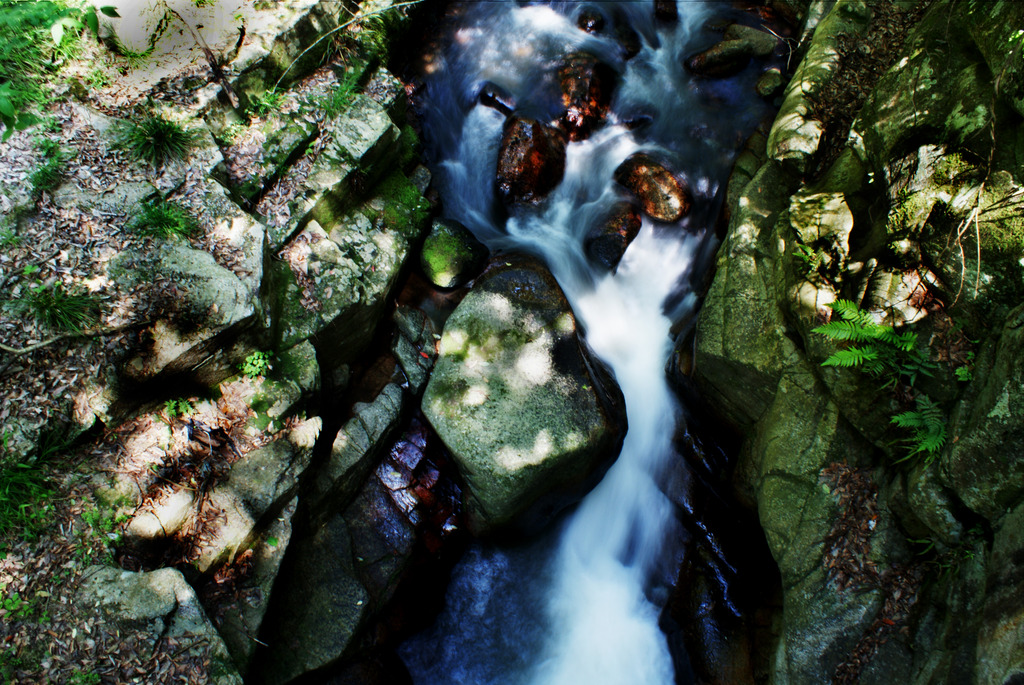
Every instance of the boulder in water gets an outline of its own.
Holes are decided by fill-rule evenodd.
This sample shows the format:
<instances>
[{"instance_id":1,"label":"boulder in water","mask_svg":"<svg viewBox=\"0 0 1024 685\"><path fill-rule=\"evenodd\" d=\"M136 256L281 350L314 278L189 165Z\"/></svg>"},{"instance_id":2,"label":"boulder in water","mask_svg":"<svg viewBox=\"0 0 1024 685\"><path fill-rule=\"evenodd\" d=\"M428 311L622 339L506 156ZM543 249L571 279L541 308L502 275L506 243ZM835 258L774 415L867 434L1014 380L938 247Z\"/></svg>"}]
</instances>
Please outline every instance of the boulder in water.
<instances>
[{"instance_id":1,"label":"boulder in water","mask_svg":"<svg viewBox=\"0 0 1024 685\"><path fill-rule=\"evenodd\" d=\"M514 96L504 89L488 81L481 89L478 96L479 102L483 105L497 110L506 116L510 116L515 109L516 105Z\"/></svg>"},{"instance_id":2,"label":"boulder in water","mask_svg":"<svg viewBox=\"0 0 1024 685\"><path fill-rule=\"evenodd\" d=\"M616 80L616 75L613 69L592 55L580 52L570 55L559 71L558 76L562 97L562 103L566 110L560 121L560 125L567 133L571 141L585 140L605 117L610 104Z\"/></svg>"},{"instance_id":3,"label":"boulder in water","mask_svg":"<svg viewBox=\"0 0 1024 685\"><path fill-rule=\"evenodd\" d=\"M598 33L605 27L605 18L598 10L592 7L584 7L577 18L577 26L581 29L589 33L594 34Z\"/></svg>"},{"instance_id":4,"label":"boulder in water","mask_svg":"<svg viewBox=\"0 0 1024 685\"><path fill-rule=\"evenodd\" d=\"M498 194L507 204L538 202L560 183L564 175L566 159L566 143L562 132L555 128L531 119L512 117L506 122L502 136L498 160L497 174Z\"/></svg>"},{"instance_id":5,"label":"boulder in water","mask_svg":"<svg viewBox=\"0 0 1024 685\"><path fill-rule=\"evenodd\" d=\"M635 206L626 201L615 204L605 220L589 232L584 242L584 247L589 258L611 270L616 268L626 249L639 232L642 222L640 214Z\"/></svg>"},{"instance_id":6,"label":"boulder in water","mask_svg":"<svg viewBox=\"0 0 1024 685\"><path fill-rule=\"evenodd\" d=\"M743 70L753 57L766 57L772 54L779 40L769 33L751 27L734 24L727 29L723 40L710 48L691 57L686 63L687 69L698 75L712 77L726 77L734 75Z\"/></svg>"},{"instance_id":7,"label":"boulder in water","mask_svg":"<svg viewBox=\"0 0 1024 685\"><path fill-rule=\"evenodd\" d=\"M476 239L470 231L457 221L440 219L435 220L421 250L420 263L424 273L433 284L442 288L455 288L463 285L478 274L485 264L489 253L486 247Z\"/></svg>"},{"instance_id":8,"label":"boulder in water","mask_svg":"<svg viewBox=\"0 0 1024 685\"><path fill-rule=\"evenodd\" d=\"M689 212L692 204L692 198L686 185L672 174L668 169L645 153L632 154L615 170L614 179L633 193L640 202L644 213L659 221L670 222L678 221Z\"/></svg>"},{"instance_id":9,"label":"boulder in water","mask_svg":"<svg viewBox=\"0 0 1024 685\"><path fill-rule=\"evenodd\" d=\"M540 516L552 513L568 488L585 484L599 466L618 450L625 422L622 396L579 338L573 313L562 291L548 271L535 259L502 257L502 262L485 273L448 320L440 343L440 355L423 400L423 412L451 453L466 483L465 500L471 528L481 533L523 522L519 519L527 510Z\"/></svg>"}]
</instances>

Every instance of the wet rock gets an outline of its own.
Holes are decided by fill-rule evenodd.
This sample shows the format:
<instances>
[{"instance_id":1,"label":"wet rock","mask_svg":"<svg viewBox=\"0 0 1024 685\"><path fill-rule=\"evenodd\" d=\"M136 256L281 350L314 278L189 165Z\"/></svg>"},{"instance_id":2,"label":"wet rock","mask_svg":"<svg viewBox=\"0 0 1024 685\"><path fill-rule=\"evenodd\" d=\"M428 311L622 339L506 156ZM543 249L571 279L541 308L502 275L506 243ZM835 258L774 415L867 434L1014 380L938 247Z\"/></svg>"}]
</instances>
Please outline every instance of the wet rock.
<instances>
[{"instance_id":1,"label":"wet rock","mask_svg":"<svg viewBox=\"0 0 1024 685\"><path fill-rule=\"evenodd\" d=\"M558 73L563 106L567 109L561 120L561 126L567 133L570 141L585 140L603 120L610 104L617 77L613 69L588 53L574 53L568 57Z\"/></svg>"},{"instance_id":2,"label":"wet rock","mask_svg":"<svg viewBox=\"0 0 1024 685\"><path fill-rule=\"evenodd\" d=\"M466 508L475 531L487 531L512 524L541 498L584 481L618 447L621 436L621 395L596 366L579 338L574 317L561 290L546 269L532 259L502 257L502 262L485 273L447 321L440 344L440 355L423 400L423 412L451 452L466 484Z\"/></svg>"},{"instance_id":3,"label":"wet rock","mask_svg":"<svg viewBox=\"0 0 1024 685\"><path fill-rule=\"evenodd\" d=\"M665 22L676 22L678 19L678 9L676 0L654 0L654 13L657 20Z\"/></svg>"},{"instance_id":4,"label":"wet rock","mask_svg":"<svg viewBox=\"0 0 1024 685\"><path fill-rule=\"evenodd\" d=\"M439 219L434 222L421 250L420 265L427 278L437 286L443 288L453 288L460 287L479 274L485 263L489 253L486 247L476 239L474 235L460 223L452 220Z\"/></svg>"},{"instance_id":5,"label":"wet rock","mask_svg":"<svg viewBox=\"0 0 1024 685\"><path fill-rule=\"evenodd\" d=\"M621 202L613 207L607 219L589 233L584 242L584 247L589 258L611 270L615 269L629 245L639 232L642 223L639 211L631 203Z\"/></svg>"},{"instance_id":6,"label":"wet rock","mask_svg":"<svg viewBox=\"0 0 1024 685\"><path fill-rule=\"evenodd\" d=\"M165 568L146 573L135 573L111 567L92 566L84 571L82 583L78 591L78 602L97 607L103 612L109 628L121 630L141 638L141 644L155 650L159 641L167 638L180 640L183 656L202 656L208 649L214 685L240 685L242 681L221 638L210 622L195 593L177 569Z\"/></svg>"},{"instance_id":7,"label":"wet rock","mask_svg":"<svg viewBox=\"0 0 1024 685\"><path fill-rule=\"evenodd\" d=\"M622 48L625 60L631 59L639 53L643 46L643 42L639 35L629 24L625 19L616 22L615 33L616 39Z\"/></svg>"},{"instance_id":8,"label":"wet rock","mask_svg":"<svg viewBox=\"0 0 1024 685\"><path fill-rule=\"evenodd\" d=\"M978 638L978 654L985 656L979 660L978 682L1020 682L1010 675L1024 671L1024 599L1024 505L1018 504L1005 518L1003 524L994 538L987 568L987 591Z\"/></svg>"},{"instance_id":9,"label":"wet rock","mask_svg":"<svg viewBox=\"0 0 1024 685\"><path fill-rule=\"evenodd\" d=\"M371 403L357 403L353 409L354 415L341 429L333 442L330 456L326 465L317 475L313 488L311 503L313 510L322 517L338 512L352 500L373 468L376 461L395 430L405 404L405 394L398 385L392 383L387 385Z\"/></svg>"},{"instance_id":10,"label":"wet rock","mask_svg":"<svg viewBox=\"0 0 1024 685\"><path fill-rule=\"evenodd\" d=\"M774 67L765 71L759 78L755 86L755 90L759 96L769 100L780 93L784 85L784 78L780 69Z\"/></svg>"},{"instance_id":11,"label":"wet rock","mask_svg":"<svg viewBox=\"0 0 1024 685\"><path fill-rule=\"evenodd\" d=\"M497 172L497 188L499 197L507 204L538 202L560 183L564 175L566 159L566 145L563 133L554 127L547 126L535 120L512 116L505 124L499 152Z\"/></svg>"},{"instance_id":12,"label":"wet rock","mask_svg":"<svg viewBox=\"0 0 1024 685\"><path fill-rule=\"evenodd\" d=\"M668 222L678 221L688 213L692 204L692 198L686 185L672 174L668 169L645 153L636 153L627 158L614 172L615 180L633 193L638 199L645 214L659 221Z\"/></svg>"},{"instance_id":13,"label":"wet rock","mask_svg":"<svg viewBox=\"0 0 1024 685\"><path fill-rule=\"evenodd\" d=\"M425 387L437 356L434 324L422 310L405 306L398 306L393 316L398 330L392 345L392 350L408 380L410 391L418 396Z\"/></svg>"},{"instance_id":14,"label":"wet rock","mask_svg":"<svg viewBox=\"0 0 1024 685\"><path fill-rule=\"evenodd\" d=\"M338 661L352 645L359 630L365 625L370 613L370 597L357 576L351 538L346 520L337 514L306 537L292 541L288 560L281 572L274 601L260 637L261 643L248 676L250 681L264 685L284 684L306 673L326 667Z\"/></svg>"},{"instance_id":15,"label":"wet rock","mask_svg":"<svg viewBox=\"0 0 1024 685\"><path fill-rule=\"evenodd\" d=\"M492 83L488 82L482 87L478 96L479 102L485 106L495 109L506 116L510 116L515 109L516 105L514 97L506 90Z\"/></svg>"},{"instance_id":16,"label":"wet rock","mask_svg":"<svg viewBox=\"0 0 1024 685\"><path fill-rule=\"evenodd\" d=\"M734 75L742 71L753 57L767 57L773 53L778 40L769 33L745 26L734 24L727 29L724 40L687 60L686 67L695 74L710 77L726 77Z\"/></svg>"},{"instance_id":17,"label":"wet rock","mask_svg":"<svg viewBox=\"0 0 1024 685\"><path fill-rule=\"evenodd\" d=\"M597 9L590 7L584 7L577 18L577 26L588 33L595 34L603 30L605 23L605 18Z\"/></svg>"}]
</instances>

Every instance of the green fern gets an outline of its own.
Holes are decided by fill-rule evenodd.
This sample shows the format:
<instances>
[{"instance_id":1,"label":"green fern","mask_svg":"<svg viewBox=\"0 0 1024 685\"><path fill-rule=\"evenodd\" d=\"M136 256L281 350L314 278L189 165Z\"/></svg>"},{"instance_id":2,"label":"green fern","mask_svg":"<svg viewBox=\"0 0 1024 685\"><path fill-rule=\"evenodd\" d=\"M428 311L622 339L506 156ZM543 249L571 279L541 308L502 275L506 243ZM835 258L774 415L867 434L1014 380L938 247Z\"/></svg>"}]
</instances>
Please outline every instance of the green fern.
<instances>
[{"instance_id":1,"label":"green fern","mask_svg":"<svg viewBox=\"0 0 1024 685\"><path fill-rule=\"evenodd\" d=\"M823 366L833 366L845 368L858 368L872 376L886 379L886 386L895 384L897 380L903 380L912 387L920 375L931 375L936 364L928 359L928 353L919 349L917 334L911 331L897 332L891 327L878 324L869 312L863 311L853 302L846 300L838 300L830 305L833 310L841 318L818 327L811 331L836 341L862 344L840 349L823 362Z\"/></svg>"},{"instance_id":2,"label":"green fern","mask_svg":"<svg viewBox=\"0 0 1024 685\"><path fill-rule=\"evenodd\" d=\"M896 415L891 418L891 422L899 427L913 431L913 436L907 440L911 449L908 455L899 461L909 459L918 454L924 454L926 464L930 464L938 455L946 440L946 419L943 411L929 397L922 395L916 398L917 409Z\"/></svg>"}]
</instances>

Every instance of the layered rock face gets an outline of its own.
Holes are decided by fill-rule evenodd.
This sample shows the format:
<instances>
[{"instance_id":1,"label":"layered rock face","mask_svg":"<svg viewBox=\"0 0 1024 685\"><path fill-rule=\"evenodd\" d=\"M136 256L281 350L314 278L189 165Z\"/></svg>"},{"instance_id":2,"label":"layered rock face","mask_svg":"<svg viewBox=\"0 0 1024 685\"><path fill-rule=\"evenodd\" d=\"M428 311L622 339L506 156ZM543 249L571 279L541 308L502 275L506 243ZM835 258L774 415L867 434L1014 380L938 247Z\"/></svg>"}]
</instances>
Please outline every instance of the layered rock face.
<instances>
[{"instance_id":1,"label":"layered rock face","mask_svg":"<svg viewBox=\"0 0 1024 685\"><path fill-rule=\"evenodd\" d=\"M1019 186L1023 177L1019 93L1005 84L1019 66L995 50L1024 19L1015 4L941 2L891 13L871 3L839 2L820 20L768 137L736 166L727 202L730 223L696 332L694 379L719 414L747 435L736 475L737 488L757 510L783 579L784 610L771 671L772 682L915 682L1012 683L1024 675L1023 612L1003 593L1024 591L1010 558L1021 553L1018 522L1024 487L1018 448L1024 438L1019 402L1022 280ZM908 363L895 371L895 386L854 368L821 366L831 353L858 345L833 341L814 330L835 315L829 305L847 299L899 332L914 331L932 377L916 375ZM827 133L835 115L822 103L868 68L881 70L862 94L848 135ZM859 63L844 44L907 25L906 42ZM896 415L924 417L924 406L945 433L941 447L925 450L923 435L893 423Z\"/></svg>"}]
</instances>

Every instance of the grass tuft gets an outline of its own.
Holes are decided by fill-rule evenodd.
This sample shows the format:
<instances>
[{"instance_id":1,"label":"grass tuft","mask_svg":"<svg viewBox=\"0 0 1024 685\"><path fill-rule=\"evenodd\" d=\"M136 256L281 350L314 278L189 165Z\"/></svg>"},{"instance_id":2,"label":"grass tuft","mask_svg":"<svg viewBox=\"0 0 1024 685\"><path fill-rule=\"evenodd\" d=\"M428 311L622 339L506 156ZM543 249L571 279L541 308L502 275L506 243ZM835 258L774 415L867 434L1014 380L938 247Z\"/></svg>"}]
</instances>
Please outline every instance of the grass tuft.
<instances>
[{"instance_id":1,"label":"grass tuft","mask_svg":"<svg viewBox=\"0 0 1024 685\"><path fill-rule=\"evenodd\" d=\"M186 238L194 233L198 228L198 222L188 211L175 203L163 201L158 201L141 205L141 213L132 224L132 229L143 235L167 238L176 237Z\"/></svg>"},{"instance_id":2,"label":"grass tuft","mask_svg":"<svg viewBox=\"0 0 1024 685\"><path fill-rule=\"evenodd\" d=\"M136 122L126 122L121 125L116 144L120 148L125 150L135 158L155 166L159 166L168 161L185 159L195 142L196 134L178 123L159 116L149 115Z\"/></svg>"},{"instance_id":3,"label":"grass tuft","mask_svg":"<svg viewBox=\"0 0 1024 685\"><path fill-rule=\"evenodd\" d=\"M49 285L39 284L30 287L27 294L23 296L23 305L38 322L52 329L63 332L79 332L96 323L99 318L99 302L96 295L86 292L68 292L60 282Z\"/></svg>"}]
</instances>

